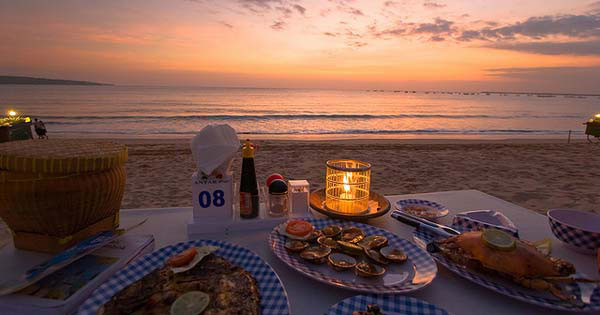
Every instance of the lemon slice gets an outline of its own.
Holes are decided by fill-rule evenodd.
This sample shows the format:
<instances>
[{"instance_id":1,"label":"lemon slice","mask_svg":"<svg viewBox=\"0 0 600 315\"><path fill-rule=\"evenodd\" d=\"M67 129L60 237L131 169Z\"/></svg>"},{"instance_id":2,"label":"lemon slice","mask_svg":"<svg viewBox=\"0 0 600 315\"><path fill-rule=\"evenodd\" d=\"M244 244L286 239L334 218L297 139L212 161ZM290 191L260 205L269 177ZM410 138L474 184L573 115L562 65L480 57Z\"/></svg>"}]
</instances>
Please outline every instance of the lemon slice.
<instances>
[{"instance_id":1,"label":"lemon slice","mask_svg":"<svg viewBox=\"0 0 600 315\"><path fill-rule=\"evenodd\" d=\"M532 242L532 245L540 252L546 256L548 256L551 254L552 244L551 240L549 239L543 239L545 240L535 241L537 242Z\"/></svg>"},{"instance_id":2,"label":"lemon slice","mask_svg":"<svg viewBox=\"0 0 600 315\"><path fill-rule=\"evenodd\" d=\"M516 245L515 241L511 235L503 231L496 229L484 229L482 232L482 239L485 244L495 249L508 251L513 249Z\"/></svg>"},{"instance_id":3,"label":"lemon slice","mask_svg":"<svg viewBox=\"0 0 600 315\"><path fill-rule=\"evenodd\" d=\"M199 315L205 310L209 303L210 299L209 295L203 292L199 291L190 291L178 297L173 303L170 308L170 315Z\"/></svg>"}]
</instances>

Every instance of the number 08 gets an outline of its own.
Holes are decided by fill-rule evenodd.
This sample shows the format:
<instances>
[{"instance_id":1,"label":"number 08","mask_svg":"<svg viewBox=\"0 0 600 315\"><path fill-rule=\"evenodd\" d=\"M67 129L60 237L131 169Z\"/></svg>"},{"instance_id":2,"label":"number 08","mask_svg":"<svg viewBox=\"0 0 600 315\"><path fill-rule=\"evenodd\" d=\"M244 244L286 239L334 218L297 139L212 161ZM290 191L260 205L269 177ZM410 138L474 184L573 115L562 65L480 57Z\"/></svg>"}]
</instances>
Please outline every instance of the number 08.
<instances>
[{"instance_id":1,"label":"number 08","mask_svg":"<svg viewBox=\"0 0 600 315\"><path fill-rule=\"evenodd\" d=\"M214 207L220 207L224 206L225 202L224 195L224 191L222 190L215 190L212 195L212 199L210 192L206 191L203 191L199 193L199 198L198 196L199 204L202 208L207 208L211 206L211 202Z\"/></svg>"}]
</instances>

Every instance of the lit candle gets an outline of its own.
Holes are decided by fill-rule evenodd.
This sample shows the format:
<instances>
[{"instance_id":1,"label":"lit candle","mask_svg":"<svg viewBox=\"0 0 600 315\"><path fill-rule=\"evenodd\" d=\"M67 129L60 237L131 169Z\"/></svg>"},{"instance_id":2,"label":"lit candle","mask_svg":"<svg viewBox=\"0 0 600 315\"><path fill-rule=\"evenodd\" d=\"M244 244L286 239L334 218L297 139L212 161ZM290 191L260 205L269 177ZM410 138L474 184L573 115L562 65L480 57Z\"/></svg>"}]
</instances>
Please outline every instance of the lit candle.
<instances>
[{"instance_id":1,"label":"lit candle","mask_svg":"<svg viewBox=\"0 0 600 315\"><path fill-rule=\"evenodd\" d=\"M349 177L351 180L352 174L353 173L346 173L346 174L343 178L343 188L345 192L340 195L339 207L338 211L347 213L351 213L354 212L354 197L352 192L351 187L349 184Z\"/></svg>"}]
</instances>

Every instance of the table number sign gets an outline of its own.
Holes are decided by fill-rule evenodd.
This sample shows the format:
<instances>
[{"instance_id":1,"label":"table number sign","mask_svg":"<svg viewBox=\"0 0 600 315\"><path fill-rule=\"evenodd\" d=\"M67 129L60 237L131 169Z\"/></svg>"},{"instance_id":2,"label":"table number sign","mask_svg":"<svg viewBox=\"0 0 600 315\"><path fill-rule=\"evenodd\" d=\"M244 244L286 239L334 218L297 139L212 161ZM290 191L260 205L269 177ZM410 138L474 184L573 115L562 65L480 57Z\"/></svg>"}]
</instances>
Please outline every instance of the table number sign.
<instances>
[{"instance_id":1,"label":"table number sign","mask_svg":"<svg viewBox=\"0 0 600 315\"><path fill-rule=\"evenodd\" d=\"M225 222L231 220L233 213L233 180L232 176L223 176L217 177L194 173L192 178L193 218L194 222L204 222L208 221L217 222Z\"/></svg>"}]
</instances>

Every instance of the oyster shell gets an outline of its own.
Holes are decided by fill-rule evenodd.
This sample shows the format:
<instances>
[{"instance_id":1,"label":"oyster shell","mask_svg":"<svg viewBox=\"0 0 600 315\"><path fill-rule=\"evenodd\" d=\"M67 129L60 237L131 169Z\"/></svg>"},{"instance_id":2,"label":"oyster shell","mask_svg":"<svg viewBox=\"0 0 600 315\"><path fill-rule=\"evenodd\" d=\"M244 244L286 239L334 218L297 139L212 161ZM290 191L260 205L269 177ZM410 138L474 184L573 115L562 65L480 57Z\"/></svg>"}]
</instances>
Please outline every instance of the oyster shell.
<instances>
[{"instance_id":1,"label":"oyster shell","mask_svg":"<svg viewBox=\"0 0 600 315\"><path fill-rule=\"evenodd\" d=\"M319 240L317 239L323 235L323 233L319 230L313 230L312 232L305 237L305 240L309 242L313 242Z\"/></svg>"},{"instance_id":2,"label":"oyster shell","mask_svg":"<svg viewBox=\"0 0 600 315\"><path fill-rule=\"evenodd\" d=\"M340 253L334 253L329 255L328 260L329 265L334 269L338 271L342 271L354 268L355 267L357 263L356 259L348 255Z\"/></svg>"},{"instance_id":3,"label":"oyster shell","mask_svg":"<svg viewBox=\"0 0 600 315\"><path fill-rule=\"evenodd\" d=\"M357 243L364 239L364 232L360 228L352 226L349 226L344 228L341 232L341 241L343 241L353 243Z\"/></svg>"},{"instance_id":4,"label":"oyster shell","mask_svg":"<svg viewBox=\"0 0 600 315\"><path fill-rule=\"evenodd\" d=\"M355 267L355 271L356 275L364 277L372 277L379 276L383 275L386 271L383 267L363 261L363 262L358 263Z\"/></svg>"},{"instance_id":5,"label":"oyster shell","mask_svg":"<svg viewBox=\"0 0 600 315\"><path fill-rule=\"evenodd\" d=\"M380 251L381 255L390 261L398 263L402 263L406 261L408 257L407 256L403 251L399 249L394 247L387 246L380 249Z\"/></svg>"},{"instance_id":6,"label":"oyster shell","mask_svg":"<svg viewBox=\"0 0 600 315\"><path fill-rule=\"evenodd\" d=\"M341 241L337 241L338 244L341 251L347 254L355 256L361 255L363 252L363 248L355 244L349 242Z\"/></svg>"},{"instance_id":7,"label":"oyster shell","mask_svg":"<svg viewBox=\"0 0 600 315\"><path fill-rule=\"evenodd\" d=\"M358 245L366 249L378 249L382 247L387 245L388 241L388 239L384 236L376 235L372 235L366 237L358 243Z\"/></svg>"},{"instance_id":8,"label":"oyster shell","mask_svg":"<svg viewBox=\"0 0 600 315\"><path fill-rule=\"evenodd\" d=\"M339 246L338 245L337 241L332 238L331 238L324 235L317 239L317 241L320 245L331 248L332 249L338 249Z\"/></svg>"},{"instance_id":9,"label":"oyster shell","mask_svg":"<svg viewBox=\"0 0 600 315\"><path fill-rule=\"evenodd\" d=\"M364 251L366 256L372 260L373 261L379 264L385 265L389 264L389 262L378 250L365 248Z\"/></svg>"},{"instance_id":10,"label":"oyster shell","mask_svg":"<svg viewBox=\"0 0 600 315\"><path fill-rule=\"evenodd\" d=\"M342 231L342 227L338 225L329 225L321 230L323 234L324 235L330 238L334 238L338 237L341 233Z\"/></svg>"},{"instance_id":11,"label":"oyster shell","mask_svg":"<svg viewBox=\"0 0 600 315\"><path fill-rule=\"evenodd\" d=\"M308 247L309 245L307 242L298 240L287 240L284 245L284 246L288 251L295 252L300 252Z\"/></svg>"},{"instance_id":12,"label":"oyster shell","mask_svg":"<svg viewBox=\"0 0 600 315\"><path fill-rule=\"evenodd\" d=\"M307 248L300 253L300 257L306 260L316 264L320 264L324 263L327 259L327 256L331 253L331 249L327 247L323 246L314 246Z\"/></svg>"}]
</instances>

